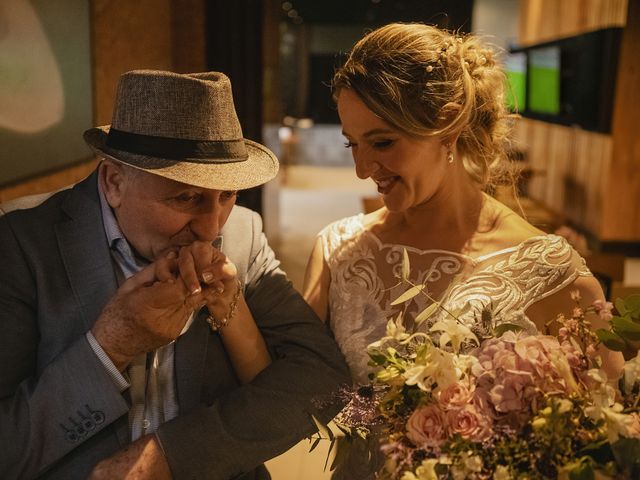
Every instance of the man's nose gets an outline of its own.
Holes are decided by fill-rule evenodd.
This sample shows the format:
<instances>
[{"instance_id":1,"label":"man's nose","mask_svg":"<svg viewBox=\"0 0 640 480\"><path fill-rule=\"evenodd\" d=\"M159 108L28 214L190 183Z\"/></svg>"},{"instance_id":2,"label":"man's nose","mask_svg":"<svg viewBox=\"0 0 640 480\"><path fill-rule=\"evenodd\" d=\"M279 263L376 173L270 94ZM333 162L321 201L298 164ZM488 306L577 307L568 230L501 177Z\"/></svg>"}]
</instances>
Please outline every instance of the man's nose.
<instances>
[{"instance_id":1,"label":"man's nose","mask_svg":"<svg viewBox=\"0 0 640 480\"><path fill-rule=\"evenodd\" d=\"M221 226L221 220L222 210L219 205L213 205L205 211L198 214L191 221L190 226L192 231L198 240L207 241L213 241L219 234Z\"/></svg>"}]
</instances>

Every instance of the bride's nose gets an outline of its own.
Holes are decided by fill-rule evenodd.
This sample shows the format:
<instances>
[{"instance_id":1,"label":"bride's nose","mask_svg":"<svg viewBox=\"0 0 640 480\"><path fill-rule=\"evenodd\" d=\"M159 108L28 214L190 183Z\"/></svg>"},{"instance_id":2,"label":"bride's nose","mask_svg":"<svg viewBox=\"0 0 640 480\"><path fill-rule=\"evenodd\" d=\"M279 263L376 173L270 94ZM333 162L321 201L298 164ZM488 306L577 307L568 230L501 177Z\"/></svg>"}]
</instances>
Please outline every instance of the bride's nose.
<instances>
[{"instance_id":1,"label":"bride's nose","mask_svg":"<svg viewBox=\"0 0 640 480\"><path fill-rule=\"evenodd\" d=\"M366 179L370 177L377 171L381 168L378 162L365 155L360 155L354 158L355 161L356 173L359 179Z\"/></svg>"}]
</instances>

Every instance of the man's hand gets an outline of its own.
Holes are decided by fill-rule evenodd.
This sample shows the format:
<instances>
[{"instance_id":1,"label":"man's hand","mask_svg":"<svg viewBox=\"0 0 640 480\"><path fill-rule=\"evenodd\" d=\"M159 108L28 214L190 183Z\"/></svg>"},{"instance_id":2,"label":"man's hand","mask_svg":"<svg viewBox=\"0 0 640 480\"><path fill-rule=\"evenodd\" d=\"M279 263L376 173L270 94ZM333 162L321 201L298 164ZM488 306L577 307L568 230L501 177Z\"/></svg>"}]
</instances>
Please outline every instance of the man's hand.
<instances>
[{"instance_id":1,"label":"man's hand","mask_svg":"<svg viewBox=\"0 0 640 480\"><path fill-rule=\"evenodd\" d=\"M206 300L201 293L192 294L179 276L172 274L177 268L177 254L173 253L164 258L153 263L124 282L103 310L92 329L92 334L120 371L123 371L138 354L151 351L174 340L178 337L191 313L205 304Z\"/></svg>"},{"instance_id":2,"label":"man's hand","mask_svg":"<svg viewBox=\"0 0 640 480\"><path fill-rule=\"evenodd\" d=\"M172 477L170 469L165 457L154 435L147 435L139 439L111 457L100 462L96 465L89 476L89 480L111 480L115 479L138 480L170 480Z\"/></svg>"}]
</instances>

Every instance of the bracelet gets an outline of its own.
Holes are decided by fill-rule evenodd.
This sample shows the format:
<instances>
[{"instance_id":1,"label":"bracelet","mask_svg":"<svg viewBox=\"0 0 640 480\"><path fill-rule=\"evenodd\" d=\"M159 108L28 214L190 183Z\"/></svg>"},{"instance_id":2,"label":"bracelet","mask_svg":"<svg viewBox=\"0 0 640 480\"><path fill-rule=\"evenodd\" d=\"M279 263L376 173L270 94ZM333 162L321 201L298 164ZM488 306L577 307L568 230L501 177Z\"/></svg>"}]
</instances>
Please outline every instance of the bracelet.
<instances>
[{"instance_id":1,"label":"bracelet","mask_svg":"<svg viewBox=\"0 0 640 480\"><path fill-rule=\"evenodd\" d=\"M210 313L206 319L206 320L210 327L213 332L216 332L226 326L236 313L240 296L243 290L243 285L238 279L237 284L237 289L235 293L229 306L229 310L226 316L221 319L217 319Z\"/></svg>"}]
</instances>

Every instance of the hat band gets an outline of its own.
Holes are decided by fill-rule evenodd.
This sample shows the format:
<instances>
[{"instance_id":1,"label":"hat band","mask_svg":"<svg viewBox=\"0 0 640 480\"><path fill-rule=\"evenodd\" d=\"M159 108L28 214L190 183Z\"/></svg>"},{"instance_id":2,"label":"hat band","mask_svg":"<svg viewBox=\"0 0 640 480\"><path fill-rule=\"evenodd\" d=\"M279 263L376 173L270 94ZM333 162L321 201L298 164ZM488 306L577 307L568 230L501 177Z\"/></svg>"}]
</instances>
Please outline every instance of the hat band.
<instances>
[{"instance_id":1,"label":"hat band","mask_svg":"<svg viewBox=\"0 0 640 480\"><path fill-rule=\"evenodd\" d=\"M193 163L231 163L244 161L248 159L248 154L243 140L205 141L154 136L125 132L110 127L106 142L107 147L131 153L154 157L187 161L194 158Z\"/></svg>"}]
</instances>

